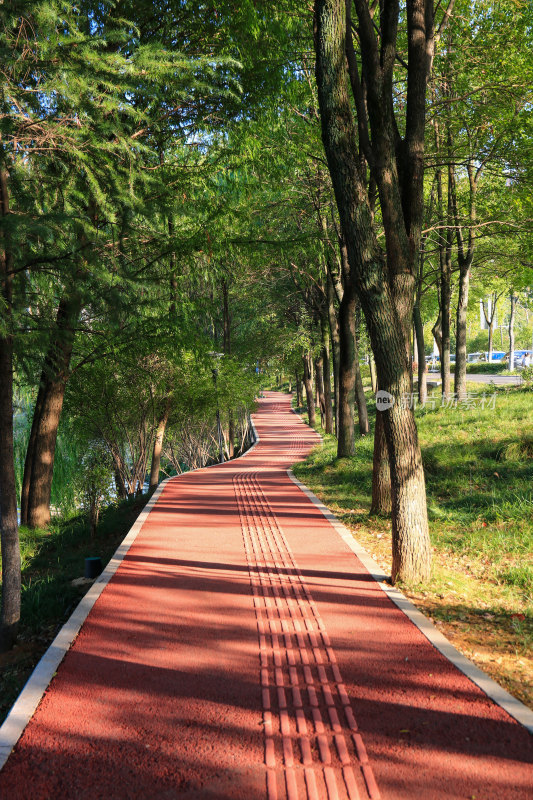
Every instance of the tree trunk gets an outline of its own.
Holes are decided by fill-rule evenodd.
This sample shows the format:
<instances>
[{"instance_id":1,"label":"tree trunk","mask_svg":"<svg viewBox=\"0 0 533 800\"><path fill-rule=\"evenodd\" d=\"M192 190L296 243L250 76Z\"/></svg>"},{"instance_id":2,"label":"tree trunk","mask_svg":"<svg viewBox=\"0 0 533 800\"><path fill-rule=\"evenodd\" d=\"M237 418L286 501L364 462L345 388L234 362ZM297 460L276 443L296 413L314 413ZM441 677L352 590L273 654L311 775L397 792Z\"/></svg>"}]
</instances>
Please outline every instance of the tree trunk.
<instances>
[{"instance_id":1,"label":"tree trunk","mask_svg":"<svg viewBox=\"0 0 533 800\"><path fill-rule=\"evenodd\" d=\"M372 497L370 514L383 516L390 515L391 511L391 483L388 452L384 423L383 412L376 410L376 416L374 438L372 485Z\"/></svg>"},{"instance_id":2,"label":"tree trunk","mask_svg":"<svg viewBox=\"0 0 533 800\"><path fill-rule=\"evenodd\" d=\"M452 233L450 227L451 206L450 197L451 188L448 180L448 204L446 221L444 216L443 181L442 170L439 164L436 171L438 220L443 227L446 223L446 233L438 231L439 275L439 327L440 341L437 341L440 355L441 389L443 398L449 399L451 390L450 377L450 328L451 306L451 247ZM440 126L437 120L434 126L436 151L439 152L441 148ZM449 153L449 129L448 131L448 157Z\"/></svg>"},{"instance_id":3,"label":"tree trunk","mask_svg":"<svg viewBox=\"0 0 533 800\"><path fill-rule=\"evenodd\" d=\"M419 305L415 304L413 312L413 317L416 334L418 369L418 399L420 404L424 404L427 400L427 370L425 354L424 333L423 325Z\"/></svg>"},{"instance_id":4,"label":"tree trunk","mask_svg":"<svg viewBox=\"0 0 533 800\"><path fill-rule=\"evenodd\" d=\"M441 312L439 307L438 317L432 328L432 332L434 340L437 345L438 353L442 363L442 341L441 332L442 330L441 325L442 317Z\"/></svg>"},{"instance_id":5,"label":"tree trunk","mask_svg":"<svg viewBox=\"0 0 533 800\"><path fill-rule=\"evenodd\" d=\"M0 235L0 270L2 301L2 327L0 339L0 544L2 563L2 587L0 621L0 652L9 650L15 642L20 618L21 582L21 566L17 516L13 431L13 341L12 298L13 264L10 241L5 229ZM0 171L0 218L4 220L9 214L8 176L3 167Z\"/></svg>"},{"instance_id":6,"label":"tree trunk","mask_svg":"<svg viewBox=\"0 0 533 800\"><path fill-rule=\"evenodd\" d=\"M170 411L171 401L169 396L166 400L164 408L159 419L156 431L152 454L150 480L149 487L149 493L152 493L157 487L159 483L159 477L162 446Z\"/></svg>"},{"instance_id":7,"label":"tree trunk","mask_svg":"<svg viewBox=\"0 0 533 800\"><path fill-rule=\"evenodd\" d=\"M223 329L223 349L225 354L231 355L231 319L229 303L229 299L228 284L226 278L223 281L223 316L224 320ZM233 411L230 407L228 410L228 442L227 449L228 459L233 459L235 452L235 424ZM281 382L280 375L278 377L278 386Z\"/></svg>"},{"instance_id":8,"label":"tree trunk","mask_svg":"<svg viewBox=\"0 0 533 800\"><path fill-rule=\"evenodd\" d=\"M359 348L360 312L360 307L357 303L356 310L355 339L354 340L354 358L355 380L355 397L358 414L359 430L362 437L369 433L370 429L366 399L361 373L359 355Z\"/></svg>"},{"instance_id":9,"label":"tree trunk","mask_svg":"<svg viewBox=\"0 0 533 800\"><path fill-rule=\"evenodd\" d=\"M296 400L297 409L303 405L302 396L302 390L301 383L298 372L296 369L295 374Z\"/></svg>"},{"instance_id":10,"label":"tree trunk","mask_svg":"<svg viewBox=\"0 0 533 800\"><path fill-rule=\"evenodd\" d=\"M372 353L370 350L369 361L369 365L371 384L371 389L373 394L375 395L377 391L377 376L376 372L375 361Z\"/></svg>"},{"instance_id":11,"label":"tree trunk","mask_svg":"<svg viewBox=\"0 0 533 800\"><path fill-rule=\"evenodd\" d=\"M421 222L424 114L430 30L425 30L430 14L425 17L419 3L407 4L410 90L408 104L414 115L407 121L413 137L406 143L404 168L411 183L398 187L399 168L395 162L394 133L389 115L393 107L392 98L376 98L384 83L366 81L373 94L367 106L376 123L381 117L382 125L372 124L372 143L368 142L378 182L387 250L386 263L373 226L372 210L359 166L359 155L355 146L357 135L347 91L348 83L346 52L346 3L342 0L315 0L315 27L316 73L323 141L350 265L350 280L344 291L356 289L364 312L376 362L379 388L390 394L393 402L383 413L391 476L393 558L392 580L423 580L430 576L430 551L423 467L413 411L400 399L411 392L411 373L405 335L411 324L414 294L414 276L412 260L417 255ZM366 70L382 71L375 35L366 4L355 4L365 23L360 28L361 55ZM391 12L392 25L398 18Z\"/></svg>"},{"instance_id":12,"label":"tree trunk","mask_svg":"<svg viewBox=\"0 0 533 800\"><path fill-rule=\"evenodd\" d=\"M333 434L333 411L332 402L331 379L330 352L330 341L328 325L328 321L322 316L321 321L322 345L323 379L325 412L325 430L326 434Z\"/></svg>"},{"instance_id":13,"label":"tree trunk","mask_svg":"<svg viewBox=\"0 0 533 800\"><path fill-rule=\"evenodd\" d=\"M35 408L29 445L25 463L25 475L22 482L27 486L26 524L32 527L46 527L50 520L50 498L57 436L74 342L76 324L81 307L81 299L76 295L62 297L59 305L55 328L50 342L41 377L38 401Z\"/></svg>"},{"instance_id":14,"label":"tree trunk","mask_svg":"<svg viewBox=\"0 0 533 800\"><path fill-rule=\"evenodd\" d=\"M228 453L229 459L234 458L235 452L235 422L232 410L230 409L228 413Z\"/></svg>"},{"instance_id":15,"label":"tree trunk","mask_svg":"<svg viewBox=\"0 0 533 800\"><path fill-rule=\"evenodd\" d=\"M306 401L309 424L313 428L316 422L313 388L311 369L311 354L307 353L303 358L303 379L306 396Z\"/></svg>"},{"instance_id":16,"label":"tree trunk","mask_svg":"<svg viewBox=\"0 0 533 800\"><path fill-rule=\"evenodd\" d=\"M516 297L514 291L511 290L510 297L510 306L509 329L508 327L509 335L509 369L511 372L514 368L514 362L515 340L514 327L516 307Z\"/></svg>"},{"instance_id":17,"label":"tree trunk","mask_svg":"<svg viewBox=\"0 0 533 800\"><path fill-rule=\"evenodd\" d=\"M456 316L456 360L454 374L454 380L455 384L454 389L456 398L463 401L466 397L466 386L467 374L466 370L467 362L467 318L470 272L470 266L460 266L458 297Z\"/></svg>"},{"instance_id":18,"label":"tree trunk","mask_svg":"<svg viewBox=\"0 0 533 800\"><path fill-rule=\"evenodd\" d=\"M91 505L90 512L90 522L91 536L91 540L94 541L96 537L97 529L99 518L99 512L98 499L95 504Z\"/></svg>"},{"instance_id":19,"label":"tree trunk","mask_svg":"<svg viewBox=\"0 0 533 800\"><path fill-rule=\"evenodd\" d=\"M339 361L339 416L337 458L344 458L351 457L355 451L354 427L355 387L355 358L356 338L355 323L356 297L352 287L346 286L339 310L339 342L340 346Z\"/></svg>"},{"instance_id":20,"label":"tree trunk","mask_svg":"<svg viewBox=\"0 0 533 800\"><path fill-rule=\"evenodd\" d=\"M35 449L35 445L38 427L37 422L40 418L42 413L42 408L45 391L44 383L40 383L32 418L32 424L26 452L25 461L21 491L21 525L28 525L28 500L30 491L31 479L31 471Z\"/></svg>"},{"instance_id":21,"label":"tree trunk","mask_svg":"<svg viewBox=\"0 0 533 800\"><path fill-rule=\"evenodd\" d=\"M176 253L173 249L170 254L170 293L169 314L171 319L174 320L177 318L178 294L178 287L176 263ZM172 241L174 234L174 224L170 216L168 219L168 232L169 240Z\"/></svg>"},{"instance_id":22,"label":"tree trunk","mask_svg":"<svg viewBox=\"0 0 533 800\"><path fill-rule=\"evenodd\" d=\"M322 352L315 360L316 392L317 390L317 404L319 408L322 428L324 428L325 420L325 403L324 388L323 365L323 357Z\"/></svg>"},{"instance_id":23,"label":"tree trunk","mask_svg":"<svg viewBox=\"0 0 533 800\"><path fill-rule=\"evenodd\" d=\"M339 422L339 372L340 350L339 329L337 315L335 307L333 280L328 268L327 283L327 295L328 311L329 327L332 346L331 353L333 369L334 385L334 407L335 435L338 436Z\"/></svg>"},{"instance_id":24,"label":"tree trunk","mask_svg":"<svg viewBox=\"0 0 533 800\"><path fill-rule=\"evenodd\" d=\"M115 463L114 475L115 481L115 485L118 497L125 500L128 496L126 485L120 470Z\"/></svg>"},{"instance_id":25,"label":"tree trunk","mask_svg":"<svg viewBox=\"0 0 533 800\"><path fill-rule=\"evenodd\" d=\"M447 242L441 265L441 290L440 294L441 306L441 366L442 394L445 399L449 398L451 393L450 368L450 331L451 309L451 250L448 246Z\"/></svg>"}]
</instances>

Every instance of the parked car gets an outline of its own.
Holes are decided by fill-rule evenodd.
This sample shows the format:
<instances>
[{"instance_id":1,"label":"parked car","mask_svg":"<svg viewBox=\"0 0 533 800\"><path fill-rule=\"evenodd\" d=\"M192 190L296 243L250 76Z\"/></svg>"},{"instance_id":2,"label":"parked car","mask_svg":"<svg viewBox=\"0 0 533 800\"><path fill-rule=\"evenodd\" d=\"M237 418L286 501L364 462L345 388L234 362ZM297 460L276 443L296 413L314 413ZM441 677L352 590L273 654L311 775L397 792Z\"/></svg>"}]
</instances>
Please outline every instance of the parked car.
<instances>
[{"instance_id":1,"label":"parked car","mask_svg":"<svg viewBox=\"0 0 533 800\"><path fill-rule=\"evenodd\" d=\"M479 352L471 353L467 355L467 363L480 363L489 362L489 354L488 350L483 352ZM492 355L492 362L503 361L508 354L502 351L493 350Z\"/></svg>"}]
</instances>

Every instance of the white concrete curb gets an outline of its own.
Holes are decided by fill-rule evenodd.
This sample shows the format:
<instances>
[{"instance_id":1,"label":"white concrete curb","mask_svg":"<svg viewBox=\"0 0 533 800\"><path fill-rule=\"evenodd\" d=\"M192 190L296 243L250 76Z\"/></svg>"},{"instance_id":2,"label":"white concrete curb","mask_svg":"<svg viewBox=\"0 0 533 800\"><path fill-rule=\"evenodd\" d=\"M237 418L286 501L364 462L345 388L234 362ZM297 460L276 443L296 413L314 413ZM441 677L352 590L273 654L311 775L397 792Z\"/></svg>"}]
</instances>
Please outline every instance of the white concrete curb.
<instances>
[{"instance_id":1,"label":"white concrete curb","mask_svg":"<svg viewBox=\"0 0 533 800\"><path fill-rule=\"evenodd\" d=\"M117 570L141 529L148 515L154 506L168 480L173 478L167 478L159 486L152 496L103 571L81 600L36 666L0 729L0 770L4 765L12 750L35 711L59 665L68 651L97 600Z\"/></svg>"},{"instance_id":2,"label":"white concrete curb","mask_svg":"<svg viewBox=\"0 0 533 800\"><path fill-rule=\"evenodd\" d=\"M427 617L407 598L397 589L385 582L388 577L356 540L353 535L315 495L312 491L299 481L289 468L287 472L289 477L320 510L346 544L360 560L371 575L396 606L409 618L424 635L430 643L474 683L492 700L501 707L533 735L533 711L520 701L511 695L455 648Z\"/></svg>"},{"instance_id":3,"label":"white concrete curb","mask_svg":"<svg viewBox=\"0 0 533 800\"><path fill-rule=\"evenodd\" d=\"M2 769L25 728L30 721L65 655L69 650L97 600L117 570L139 533L149 514L155 505L168 481L179 479L181 475L170 477L161 482L105 568L97 579L80 601L36 666L0 728L0 770ZM250 420L256 442L236 460L243 458L251 452L260 441L253 420ZM206 469L220 465L215 464L199 469Z\"/></svg>"}]
</instances>

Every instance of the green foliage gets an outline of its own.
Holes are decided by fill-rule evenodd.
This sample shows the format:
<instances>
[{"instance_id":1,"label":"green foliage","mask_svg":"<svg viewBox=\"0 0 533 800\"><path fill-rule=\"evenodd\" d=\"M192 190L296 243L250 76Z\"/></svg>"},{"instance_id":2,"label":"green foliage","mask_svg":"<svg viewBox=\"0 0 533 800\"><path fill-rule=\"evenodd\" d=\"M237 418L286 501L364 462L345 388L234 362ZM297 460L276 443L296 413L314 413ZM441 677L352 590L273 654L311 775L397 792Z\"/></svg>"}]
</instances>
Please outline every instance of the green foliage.
<instances>
[{"instance_id":1,"label":"green foliage","mask_svg":"<svg viewBox=\"0 0 533 800\"><path fill-rule=\"evenodd\" d=\"M87 448L81 461L76 478L81 505L88 515L90 521L92 535L95 535L101 509L114 501L114 493L112 489L112 460L109 452L102 441L94 440L88 443Z\"/></svg>"},{"instance_id":2,"label":"green foliage","mask_svg":"<svg viewBox=\"0 0 533 800\"><path fill-rule=\"evenodd\" d=\"M523 369L521 373L523 382L529 387L533 387L533 365Z\"/></svg>"},{"instance_id":3,"label":"green foliage","mask_svg":"<svg viewBox=\"0 0 533 800\"><path fill-rule=\"evenodd\" d=\"M76 480L85 445L85 441L78 436L70 419L65 414L60 423L55 454L53 478L51 496L51 504L55 512L59 512L62 516L67 517L75 513L78 506ZM14 431L14 449L16 485L17 497L20 496L27 447L31 428L33 409L33 401L30 390L19 386L15 398Z\"/></svg>"},{"instance_id":4,"label":"green foliage","mask_svg":"<svg viewBox=\"0 0 533 800\"><path fill-rule=\"evenodd\" d=\"M508 366L502 362L482 362L480 363L468 363L466 369L467 373L474 374L499 374L508 372Z\"/></svg>"}]
</instances>

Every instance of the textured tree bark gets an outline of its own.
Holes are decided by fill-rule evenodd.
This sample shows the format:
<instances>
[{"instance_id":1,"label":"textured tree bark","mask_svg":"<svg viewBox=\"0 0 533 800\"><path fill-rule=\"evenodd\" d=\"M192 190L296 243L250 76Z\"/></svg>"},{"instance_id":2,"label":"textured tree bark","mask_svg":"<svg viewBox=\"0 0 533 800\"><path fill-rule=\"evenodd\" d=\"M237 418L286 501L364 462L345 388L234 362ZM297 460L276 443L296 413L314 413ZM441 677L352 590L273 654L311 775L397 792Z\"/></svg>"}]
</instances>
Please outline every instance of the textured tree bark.
<instances>
[{"instance_id":1,"label":"textured tree bark","mask_svg":"<svg viewBox=\"0 0 533 800\"><path fill-rule=\"evenodd\" d=\"M464 240L463 229L460 223L457 209L455 171L455 165L451 166L450 177L452 181L451 192L455 230L457 245L459 269L459 287L456 317L456 351L455 378L455 392L457 399L466 399L467 331L467 316L470 273L475 247L476 200L478 181L480 173L479 169L475 169L471 160L467 165L467 171L469 179L470 201L469 217L470 223L466 244Z\"/></svg>"},{"instance_id":2,"label":"textured tree bark","mask_svg":"<svg viewBox=\"0 0 533 800\"><path fill-rule=\"evenodd\" d=\"M299 409L303 405L302 396L302 390L301 383L298 371L296 369L295 373L295 377L296 399L296 404Z\"/></svg>"},{"instance_id":3,"label":"textured tree bark","mask_svg":"<svg viewBox=\"0 0 533 800\"><path fill-rule=\"evenodd\" d=\"M325 412L325 430L326 434L333 434L333 411L332 402L331 379L330 350L330 339L327 319L323 316L321 320L322 346L323 380Z\"/></svg>"},{"instance_id":4,"label":"textured tree bark","mask_svg":"<svg viewBox=\"0 0 533 800\"><path fill-rule=\"evenodd\" d=\"M118 466L115 463L114 475L115 481L115 485L118 496L122 499L127 499L128 494L125 482Z\"/></svg>"},{"instance_id":5,"label":"textured tree bark","mask_svg":"<svg viewBox=\"0 0 533 800\"><path fill-rule=\"evenodd\" d=\"M352 286L346 286L339 310L339 342L340 346L339 361L339 416L337 458L343 458L351 457L355 451L354 419L355 393L356 333L355 326L356 297Z\"/></svg>"},{"instance_id":6,"label":"textured tree bark","mask_svg":"<svg viewBox=\"0 0 533 800\"><path fill-rule=\"evenodd\" d=\"M32 466L35 450L35 445L38 427L37 420L40 419L45 389L44 385L41 383L39 387L32 419L32 424L25 459L25 464L21 489L21 524L28 525L28 500L30 491Z\"/></svg>"},{"instance_id":7,"label":"textured tree bark","mask_svg":"<svg viewBox=\"0 0 533 800\"><path fill-rule=\"evenodd\" d=\"M309 425L314 428L316 420L315 410L311 369L311 361L312 361L310 353L307 353L303 358L303 380L306 396L306 403L308 415Z\"/></svg>"},{"instance_id":8,"label":"textured tree bark","mask_svg":"<svg viewBox=\"0 0 533 800\"><path fill-rule=\"evenodd\" d=\"M359 352L359 347L360 307L357 303L356 311L354 350L355 387L355 397L358 414L359 430L361 436L367 435L370 430L367 405L366 401L360 367Z\"/></svg>"},{"instance_id":9,"label":"textured tree bark","mask_svg":"<svg viewBox=\"0 0 533 800\"><path fill-rule=\"evenodd\" d=\"M166 401L157 425L152 455L149 489L150 494L156 489L159 483L159 477L161 457L162 447L163 442L171 406L170 396Z\"/></svg>"},{"instance_id":10,"label":"textured tree bark","mask_svg":"<svg viewBox=\"0 0 533 800\"><path fill-rule=\"evenodd\" d=\"M57 435L74 342L76 325L81 308L81 301L77 293L62 298L59 304L55 328L50 342L41 377L38 402L35 407L30 438L31 449L26 456L25 470L29 475L22 480L28 485L26 514L27 524L31 527L46 527L50 520L50 499Z\"/></svg>"},{"instance_id":11,"label":"textured tree bark","mask_svg":"<svg viewBox=\"0 0 533 800\"><path fill-rule=\"evenodd\" d=\"M508 329L509 333L509 369L511 372L514 368L515 335L514 329L516 306L516 297L515 293L511 288L510 297L510 310L509 325Z\"/></svg>"},{"instance_id":12,"label":"textured tree bark","mask_svg":"<svg viewBox=\"0 0 533 800\"><path fill-rule=\"evenodd\" d=\"M223 315L224 319L223 330L223 349L225 354L231 355L231 319L229 303L229 297L228 284L226 279L223 280ZM232 408L228 409L228 428L227 445L228 459L234 458L235 452L235 422ZM278 386L281 381L281 376L278 376Z\"/></svg>"},{"instance_id":13,"label":"textured tree bark","mask_svg":"<svg viewBox=\"0 0 533 800\"><path fill-rule=\"evenodd\" d=\"M450 370L450 330L451 308L451 276L452 272L451 257L451 231L448 227L445 238L441 233L439 240L440 286L439 298L440 302L440 343L442 395L445 399L449 398L451 393ZM441 170L437 171L437 183L438 205L441 219L443 219L442 178ZM447 225L451 223L450 212L450 198L448 192L448 212Z\"/></svg>"},{"instance_id":14,"label":"textured tree bark","mask_svg":"<svg viewBox=\"0 0 533 800\"><path fill-rule=\"evenodd\" d=\"M228 453L229 459L234 458L235 454L235 422L232 410L228 411Z\"/></svg>"},{"instance_id":15,"label":"textured tree bark","mask_svg":"<svg viewBox=\"0 0 533 800\"><path fill-rule=\"evenodd\" d=\"M456 316L456 359L454 375L454 389L457 399L462 400L466 399L467 392L466 387L467 343L467 316L470 275L470 264L464 264L460 266L458 297Z\"/></svg>"},{"instance_id":16,"label":"textured tree bark","mask_svg":"<svg viewBox=\"0 0 533 800\"><path fill-rule=\"evenodd\" d=\"M350 265L350 287L357 290L365 316L376 361L379 388L390 394L391 404L383 413L391 476L393 560L392 580L423 580L429 576L430 553L423 469L413 410L400 400L411 393L411 374L405 331L410 331L414 294L413 261L418 252L423 211L423 143L426 83L432 49L432 5L421 0L407 0L409 66L405 139L401 149L403 161L398 163L391 97L398 9L382 17L382 40L389 45L380 55L370 11L364 0L356 0L360 49L368 91L366 107L357 102L357 86L352 83L358 114L367 108L373 142L360 140L370 161L379 191L386 243L387 263L375 235L371 205L361 173L356 149L357 133L347 92L348 82L346 54L346 15L351 7L342 0L315 0L315 28L316 74L323 140ZM364 118L359 131L365 131Z\"/></svg>"},{"instance_id":17,"label":"textured tree bark","mask_svg":"<svg viewBox=\"0 0 533 800\"><path fill-rule=\"evenodd\" d=\"M438 317L432 328L432 333L439 352L439 356L442 361L442 353L441 320L441 312L439 307Z\"/></svg>"},{"instance_id":18,"label":"textured tree bark","mask_svg":"<svg viewBox=\"0 0 533 800\"><path fill-rule=\"evenodd\" d=\"M377 410L375 424L373 458L372 495L370 514L383 516L390 515L391 511L391 483L388 452L384 423L383 412Z\"/></svg>"},{"instance_id":19,"label":"textured tree bark","mask_svg":"<svg viewBox=\"0 0 533 800\"><path fill-rule=\"evenodd\" d=\"M377 378L375 362L372 352L370 352L369 363L372 393L375 395L377 391Z\"/></svg>"},{"instance_id":20,"label":"textured tree bark","mask_svg":"<svg viewBox=\"0 0 533 800\"><path fill-rule=\"evenodd\" d=\"M425 353L424 333L423 324L420 312L420 306L416 304L413 311L413 316L416 333L417 354L418 366L418 400L420 404L424 404L427 400L427 369Z\"/></svg>"},{"instance_id":21,"label":"textured tree bark","mask_svg":"<svg viewBox=\"0 0 533 800\"><path fill-rule=\"evenodd\" d=\"M333 282L330 272L328 268L327 285L327 298L329 326L332 347L331 348L331 354L333 370L334 386L334 409L335 435L338 436L339 420L339 373L340 345L338 323L337 315L335 307Z\"/></svg>"},{"instance_id":22,"label":"textured tree bark","mask_svg":"<svg viewBox=\"0 0 533 800\"><path fill-rule=\"evenodd\" d=\"M0 233L0 271L2 302L2 333L0 337L0 429L2 433L0 437L0 545L2 560L2 587L0 621L0 652L10 650L16 639L20 619L21 573L20 548L18 531L13 436L13 364L12 299L13 261L9 236L5 230ZM0 218L5 219L9 214L8 176L5 170L0 168Z\"/></svg>"},{"instance_id":23,"label":"textured tree bark","mask_svg":"<svg viewBox=\"0 0 533 800\"><path fill-rule=\"evenodd\" d=\"M321 420L321 425L324 429L325 419L325 405L324 386L323 363L323 355L321 350L320 355L315 360L316 394L317 392L317 404L319 408Z\"/></svg>"}]
</instances>

